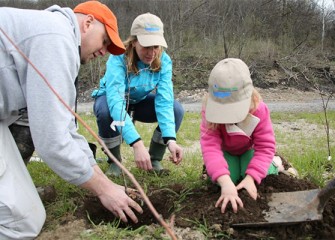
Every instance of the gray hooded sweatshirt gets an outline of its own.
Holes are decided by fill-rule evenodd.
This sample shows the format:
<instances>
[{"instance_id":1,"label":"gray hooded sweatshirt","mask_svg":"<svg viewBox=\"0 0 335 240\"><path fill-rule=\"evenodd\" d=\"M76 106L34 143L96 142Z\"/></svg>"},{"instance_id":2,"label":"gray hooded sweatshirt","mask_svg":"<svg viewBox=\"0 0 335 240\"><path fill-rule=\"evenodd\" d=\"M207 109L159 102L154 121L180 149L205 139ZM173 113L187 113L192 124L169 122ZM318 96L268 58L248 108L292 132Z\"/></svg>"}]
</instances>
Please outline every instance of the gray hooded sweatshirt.
<instances>
[{"instance_id":1,"label":"gray hooded sweatshirt","mask_svg":"<svg viewBox=\"0 0 335 240\"><path fill-rule=\"evenodd\" d=\"M62 104L35 70L20 54L5 36L4 31L9 37L45 77L51 85L61 96L66 103L73 108L75 103L76 91L74 81L79 72L80 64L79 48L81 40L79 26L74 12L69 8L61 8L55 5L45 10L28 10L0 7L0 46L0 121L7 121L14 116L18 115L18 111L23 108L27 108L31 134L37 152L50 168L66 181L78 185L82 184L91 178L93 174L92 166L96 164L87 142L77 131L74 117Z\"/></svg>"}]
</instances>

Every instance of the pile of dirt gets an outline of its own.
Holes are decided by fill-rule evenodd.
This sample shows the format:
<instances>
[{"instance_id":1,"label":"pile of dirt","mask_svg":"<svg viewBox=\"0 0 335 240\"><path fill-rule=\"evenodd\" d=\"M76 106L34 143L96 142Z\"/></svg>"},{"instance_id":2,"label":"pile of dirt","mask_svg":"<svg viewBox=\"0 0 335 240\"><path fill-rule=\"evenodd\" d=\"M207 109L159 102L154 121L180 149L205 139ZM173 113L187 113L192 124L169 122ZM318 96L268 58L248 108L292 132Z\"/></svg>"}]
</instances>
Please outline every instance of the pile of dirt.
<instances>
[{"instance_id":1,"label":"pile of dirt","mask_svg":"<svg viewBox=\"0 0 335 240\"><path fill-rule=\"evenodd\" d=\"M169 219L174 216L175 227L188 228L196 227L200 224L207 227L215 233L220 234L224 234L234 239L267 239L271 238L278 239L335 239L335 198L333 197L329 200L323 212L323 221L306 222L289 225L279 225L251 227L233 227L232 225L237 223L264 222L264 211L268 211L268 198L266 197L269 193L297 191L313 189L318 187L307 180L294 178L283 174L267 176L258 187L258 197L256 201L250 198L246 191L242 190L239 194L244 204L244 208L239 210L238 213L234 213L229 205L224 214L221 213L219 208L214 206L220 195L220 190L218 186L208 182L203 188L197 189L184 189L182 185L174 185L167 188L149 190L148 195L152 203L164 219ZM86 216L86 211L92 220L96 225L102 222L109 222L115 219L101 204L95 197L87 197L81 209L78 209L78 215ZM136 224L121 224L120 227L126 227L137 228L144 225L149 225L157 222L145 204L143 205L144 213L138 216L140 221Z\"/></svg>"}]
</instances>

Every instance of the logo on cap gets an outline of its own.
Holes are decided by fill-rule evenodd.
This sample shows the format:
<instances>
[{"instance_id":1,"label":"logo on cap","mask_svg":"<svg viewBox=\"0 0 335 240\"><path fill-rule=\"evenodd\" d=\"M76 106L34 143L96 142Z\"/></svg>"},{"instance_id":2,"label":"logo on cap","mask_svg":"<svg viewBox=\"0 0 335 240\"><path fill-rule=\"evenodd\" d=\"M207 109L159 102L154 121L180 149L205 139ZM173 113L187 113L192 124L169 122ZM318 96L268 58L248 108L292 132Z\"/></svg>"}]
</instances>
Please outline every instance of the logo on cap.
<instances>
[{"instance_id":1,"label":"logo on cap","mask_svg":"<svg viewBox=\"0 0 335 240\"><path fill-rule=\"evenodd\" d=\"M146 23L144 27L145 30L149 32L156 32L160 30L160 27L158 25L154 24Z\"/></svg>"},{"instance_id":2,"label":"logo on cap","mask_svg":"<svg viewBox=\"0 0 335 240\"><path fill-rule=\"evenodd\" d=\"M218 98L222 98L229 97L233 94L231 93L234 92L238 91L238 87L226 88L219 87L217 84L214 84L213 87L213 96Z\"/></svg>"}]
</instances>

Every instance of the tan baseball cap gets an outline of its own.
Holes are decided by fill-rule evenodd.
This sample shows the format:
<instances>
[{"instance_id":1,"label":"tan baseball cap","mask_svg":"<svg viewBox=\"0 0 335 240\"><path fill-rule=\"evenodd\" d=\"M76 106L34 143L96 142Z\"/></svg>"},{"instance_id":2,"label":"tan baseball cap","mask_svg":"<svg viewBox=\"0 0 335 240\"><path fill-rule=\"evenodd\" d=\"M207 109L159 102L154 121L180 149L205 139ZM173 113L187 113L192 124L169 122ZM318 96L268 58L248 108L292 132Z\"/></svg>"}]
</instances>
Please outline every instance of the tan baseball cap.
<instances>
[{"instance_id":1,"label":"tan baseball cap","mask_svg":"<svg viewBox=\"0 0 335 240\"><path fill-rule=\"evenodd\" d=\"M143 47L158 46L162 46L166 48L167 48L167 44L165 40L164 35L163 24L160 18L150 13L146 13L136 17L132 24L131 30L131 34L132 36L136 36L139 42Z\"/></svg>"},{"instance_id":2,"label":"tan baseball cap","mask_svg":"<svg viewBox=\"0 0 335 240\"><path fill-rule=\"evenodd\" d=\"M122 41L119 36L118 29L117 20L115 16L111 10L104 4L103 4L98 1L87 1L76 6L73 10L75 13L90 14L94 16L97 20L104 24L109 37L110 37L112 43L107 48L109 52L115 55L119 55L124 53L125 51L125 47Z\"/></svg>"},{"instance_id":3,"label":"tan baseball cap","mask_svg":"<svg viewBox=\"0 0 335 240\"><path fill-rule=\"evenodd\" d=\"M223 123L221 124L237 123L244 120L249 112L251 102L251 98L253 90L253 84L250 75L249 67L241 60L236 58L228 58L218 62L212 70L210 74L208 83L209 87L208 92L208 97L206 105L206 120L213 123Z\"/></svg>"}]
</instances>

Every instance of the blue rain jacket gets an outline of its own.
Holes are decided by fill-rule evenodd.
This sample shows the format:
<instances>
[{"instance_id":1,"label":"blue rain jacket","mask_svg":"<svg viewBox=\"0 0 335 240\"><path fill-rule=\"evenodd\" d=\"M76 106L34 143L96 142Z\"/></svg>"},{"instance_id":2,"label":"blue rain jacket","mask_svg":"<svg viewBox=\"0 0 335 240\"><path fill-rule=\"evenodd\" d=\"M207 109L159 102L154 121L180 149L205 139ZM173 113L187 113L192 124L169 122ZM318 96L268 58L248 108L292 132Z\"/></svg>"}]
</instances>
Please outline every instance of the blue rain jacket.
<instances>
[{"instance_id":1,"label":"blue rain jacket","mask_svg":"<svg viewBox=\"0 0 335 240\"><path fill-rule=\"evenodd\" d=\"M100 86L98 90L93 91L92 96L94 98L102 95L106 95L109 109L113 121L123 121L125 118L125 126L123 126L121 131L121 126L117 126L118 130L122 132L122 136L126 143L130 144L139 138L140 136L126 111L127 96L129 96L129 100L130 104L135 104L145 99L148 94L155 90L155 107L158 123L162 133L162 137L171 137L176 138L174 116L173 106L174 102L172 75L172 63L171 59L166 52L163 52L161 58L161 70L158 72L154 72L150 71L150 66L138 61L137 65L139 70L139 74L127 73L125 57L124 55L115 56L111 54L106 64L106 72L104 76L100 81Z\"/></svg>"}]
</instances>

